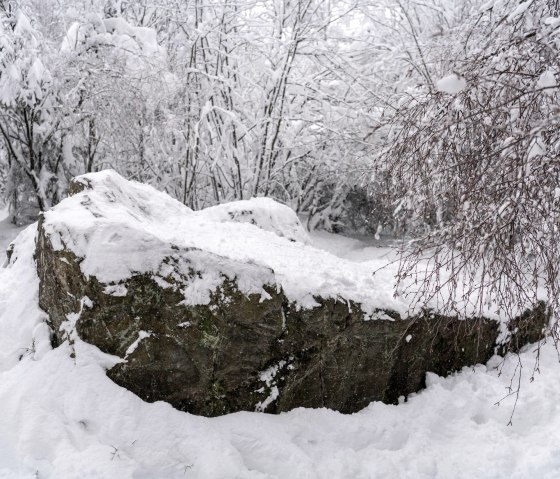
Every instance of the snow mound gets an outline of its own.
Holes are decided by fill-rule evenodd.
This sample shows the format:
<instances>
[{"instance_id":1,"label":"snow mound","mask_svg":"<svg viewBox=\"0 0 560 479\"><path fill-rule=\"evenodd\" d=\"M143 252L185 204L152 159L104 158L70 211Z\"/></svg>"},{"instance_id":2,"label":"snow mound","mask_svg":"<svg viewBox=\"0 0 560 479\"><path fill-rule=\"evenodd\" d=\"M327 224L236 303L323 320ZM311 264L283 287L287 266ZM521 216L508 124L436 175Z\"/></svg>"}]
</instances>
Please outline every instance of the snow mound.
<instances>
[{"instance_id":1,"label":"snow mound","mask_svg":"<svg viewBox=\"0 0 560 479\"><path fill-rule=\"evenodd\" d=\"M294 211L290 208L270 198L262 197L248 199L244 200L227 203L212 207L207 208L197 212L203 217L213 221L247 223L254 225L266 231L273 232L279 236L284 237L292 241L297 241L308 244L310 240L309 236Z\"/></svg>"},{"instance_id":2,"label":"snow mound","mask_svg":"<svg viewBox=\"0 0 560 479\"><path fill-rule=\"evenodd\" d=\"M373 276L372 272L386 266L388 261L381 259L359 263L343 259L299 241L291 241L287 238L306 239L293 212L287 213L287 208L268 199L255 199L245 202L239 207L231 204L205 210L196 213L179 202L147 185L125 180L113 170L79 176L73 183L74 195L66 199L44 215L43 226L56 250L68 249L83 260L80 264L81 271L88 277L95 276L103 283L117 283L139 273L157 273L162 261L173 249L195 248L224 258L224 266L230 261L247 266L247 280L239 285L241 293L250 294L259 291L264 281L281 286L289 300L304 308L317 306L314 297L351 300L361 305L365 312L388 308L405 315L409 312L406 300L393 298L395 266L383 269ZM257 213L252 217L262 228L243 222L247 203ZM254 278L254 270L274 271L274 278ZM208 293L217 285L209 281L199 285L198 294L207 297L202 290L206 287Z\"/></svg>"}]
</instances>

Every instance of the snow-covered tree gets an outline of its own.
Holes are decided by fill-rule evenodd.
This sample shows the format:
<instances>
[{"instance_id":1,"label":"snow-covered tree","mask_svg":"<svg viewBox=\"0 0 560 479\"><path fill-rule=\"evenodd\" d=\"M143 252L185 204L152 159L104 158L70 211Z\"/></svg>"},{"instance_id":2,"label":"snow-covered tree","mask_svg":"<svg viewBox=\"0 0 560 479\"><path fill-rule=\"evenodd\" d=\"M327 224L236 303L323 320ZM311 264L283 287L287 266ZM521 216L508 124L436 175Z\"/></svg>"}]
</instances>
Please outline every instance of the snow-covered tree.
<instances>
[{"instance_id":1,"label":"snow-covered tree","mask_svg":"<svg viewBox=\"0 0 560 479\"><path fill-rule=\"evenodd\" d=\"M33 27L28 17L20 10L13 7L0 8L0 134L9 176L7 187L12 221L19 223L28 221L40 211L45 210L58 201L61 195L59 177L62 170L62 143L61 118L55 82L44 60L40 35Z\"/></svg>"},{"instance_id":2,"label":"snow-covered tree","mask_svg":"<svg viewBox=\"0 0 560 479\"><path fill-rule=\"evenodd\" d=\"M401 279L412 277L418 280L417 299L422 301L438 295L450 310L466 298L478 301L481 306L490 300L505 315L531 306L540 298L548 298L551 309L559 318L560 292L560 128L559 104L560 40L557 2L539 1L512 2L503 0L486 5L461 33L447 73L434 80L433 88L426 88L404 98L394 118L387 148L382 158L390 173L401 209L432 226L430 231L411 243L401 267ZM433 268L427 276L418 269L418 259L429 256Z\"/></svg>"},{"instance_id":3,"label":"snow-covered tree","mask_svg":"<svg viewBox=\"0 0 560 479\"><path fill-rule=\"evenodd\" d=\"M391 178L385 171L378 173L373 181L365 182L374 154L387 142L387 123L396 111L399 96L425 88L435 92L435 81L449 69L453 43L464 22L482 0L429 0L420 2L395 0L327 2L319 0L214 1L146 0L18 0L34 27L33 38L42 40L21 55L27 61L35 55L56 74L45 85L57 105L58 147L62 154L56 188L60 197L67 176L110 167L127 177L145 181L164 190L194 209L226 201L265 195L281 200L309 218L308 226L335 229L347 224L374 232L381 230L394 234L410 228L407 217L392 217ZM12 184L21 189L26 180L16 175Z\"/></svg>"},{"instance_id":4,"label":"snow-covered tree","mask_svg":"<svg viewBox=\"0 0 560 479\"><path fill-rule=\"evenodd\" d=\"M68 138L71 143L70 153L77 158L80 172L88 172L111 167L132 178L143 181L148 179L146 174L158 161L151 142L157 139L157 135L149 135L161 101L165 99L165 54L158 45L155 31L148 28L132 26L122 17L107 18L91 12L85 20L73 22L61 43L61 55L65 63L65 91L68 104L66 110L72 118L72 131Z\"/></svg>"}]
</instances>

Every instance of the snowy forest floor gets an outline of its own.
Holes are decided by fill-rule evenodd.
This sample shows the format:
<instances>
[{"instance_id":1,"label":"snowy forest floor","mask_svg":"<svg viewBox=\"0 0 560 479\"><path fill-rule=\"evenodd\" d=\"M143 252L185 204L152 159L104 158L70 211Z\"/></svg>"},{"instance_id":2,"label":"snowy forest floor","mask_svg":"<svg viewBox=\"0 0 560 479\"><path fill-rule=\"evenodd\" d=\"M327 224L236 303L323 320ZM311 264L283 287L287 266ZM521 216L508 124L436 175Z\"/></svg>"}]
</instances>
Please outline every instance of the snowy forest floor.
<instances>
[{"instance_id":1,"label":"snowy forest floor","mask_svg":"<svg viewBox=\"0 0 560 479\"><path fill-rule=\"evenodd\" d=\"M6 258L5 251L10 242L12 241L23 228L22 227L18 227L9 222L7 215L7 208L0 207L0 266L3 264Z\"/></svg>"},{"instance_id":2,"label":"snowy forest floor","mask_svg":"<svg viewBox=\"0 0 560 479\"><path fill-rule=\"evenodd\" d=\"M541 349L540 372L530 381L535 362L534 347L528 347L521 355L523 369L518 369L518 357L494 358L486 365L477 365L445 379L429 374L426 389L396 407L375 402L357 414L345 415L326 409L299 409L275 416L261 413L238 413L211 419L180 413L164 403L149 404L111 382L104 374L102 353L85 343L76 343L76 360L71 359L67 346L24 355L16 365L3 360L0 350L0 478L73 478L125 479L130 478L435 478L560 478L560 370L557 352L550 343ZM0 347L16 341L18 326L12 318L38 314L36 302L36 280L30 268L26 269L0 269ZM321 233L313 235L314 245L357 262L391 257L393 251L361 240ZM20 230L4 220L0 222L0 263L4 258L4 249ZM521 370L521 390L512 425L508 425L515 401L515 394L496 405L507 394L513 377L514 389ZM27 289L29 297L16 296Z\"/></svg>"}]
</instances>

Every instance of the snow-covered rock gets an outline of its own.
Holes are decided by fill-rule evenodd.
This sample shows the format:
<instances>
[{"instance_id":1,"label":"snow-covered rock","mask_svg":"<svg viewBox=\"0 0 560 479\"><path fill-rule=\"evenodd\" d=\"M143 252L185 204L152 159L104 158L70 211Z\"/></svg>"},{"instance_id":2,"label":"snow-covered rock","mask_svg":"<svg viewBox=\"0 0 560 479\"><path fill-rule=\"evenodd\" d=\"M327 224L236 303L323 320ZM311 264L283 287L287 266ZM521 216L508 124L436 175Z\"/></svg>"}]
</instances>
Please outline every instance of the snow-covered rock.
<instances>
[{"instance_id":1,"label":"snow-covered rock","mask_svg":"<svg viewBox=\"0 0 560 479\"><path fill-rule=\"evenodd\" d=\"M70 186L71 196L43 215L38 224L35 253L39 280L39 305L48 313L55 346L62 345L78 356L81 341L92 344L113 357L108 376L147 401L165 400L181 410L212 416L240 410L286 411L300 406L333 408L343 412L355 412L375 400L393 401L423 387L426 370L444 374L486 360L493 354L500 329L496 321L480 318L467 321L422 311L409 320L380 275L372 279L370 263L351 263L305 244L242 222L224 221L221 211L197 213L151 187L123 179L112 170L78 177ZM516 338L522 342L539 339L545 313L538 308L531 317L524 317L510 326L521 331ZM28 237L26 245L15 245L10 265L18 260L19 251L32 248ZM263 205L258 217L273 218ZM285 235L287 224L280 222L280 230ZM267 200L273 211L280 206ZM224 211L245 211L243 206Z\"/></svg>"},{"instance_id":2,"label":"snow-covered rock","mask_svg":"<svg viewBox=\"0 0 560 479\"><path fill-rule=\"evenodd\" d=\"M204 209L197 213L202 216L211 220L221 222L231 222L248 223L264 230L276 233L279 237L284 237L293 241L298 241L306 244L310 242L309 236L294 211L290 208L270 198L259 197L240 201L231 202Z\"/></svg>"}]
</instances>

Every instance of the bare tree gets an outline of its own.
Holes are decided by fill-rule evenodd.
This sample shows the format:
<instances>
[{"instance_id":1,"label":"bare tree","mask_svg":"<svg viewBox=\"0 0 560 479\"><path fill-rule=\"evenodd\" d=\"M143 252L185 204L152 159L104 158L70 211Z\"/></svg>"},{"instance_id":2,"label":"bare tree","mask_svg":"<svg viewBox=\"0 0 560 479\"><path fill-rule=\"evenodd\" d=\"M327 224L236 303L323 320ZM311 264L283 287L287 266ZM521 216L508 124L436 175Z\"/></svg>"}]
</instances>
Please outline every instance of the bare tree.
<instances>
[{"instance_id":1,"label":"bare tree","mask_svg":"<svg viewBox=\"0 0 560 479\"><path fill-rule=\"evenodd\" d=\"M560 316L560 244L558 240L560 225L560 128L558 76L560 71L558 33L558 24L553 21L554 2L511 2L503 1L481 11L462 34L455 50L455 61L444 78L434 82L434 88L427 88L405 98L393 119L389 145L380 158L394 182L395 199L408 216L429 224L430 230L405 246L399 273L400 282L418 303L436 299L451 312L458 312L471 302L481 311L492 307L508 318L544 299L557 321Z\"/></svg>"}]
</instances>

